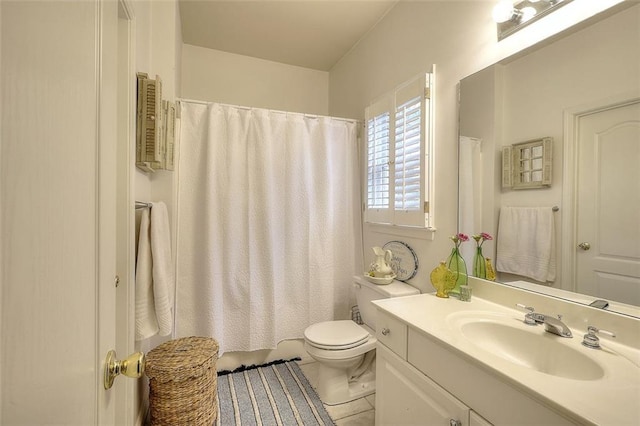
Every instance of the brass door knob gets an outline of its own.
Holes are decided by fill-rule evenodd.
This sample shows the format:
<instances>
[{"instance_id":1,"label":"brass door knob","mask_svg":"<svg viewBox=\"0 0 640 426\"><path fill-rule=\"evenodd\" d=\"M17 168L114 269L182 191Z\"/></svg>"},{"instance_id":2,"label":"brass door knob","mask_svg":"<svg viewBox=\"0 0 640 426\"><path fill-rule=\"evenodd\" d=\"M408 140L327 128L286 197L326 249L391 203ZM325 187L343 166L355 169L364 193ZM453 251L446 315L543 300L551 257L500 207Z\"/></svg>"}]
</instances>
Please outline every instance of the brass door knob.
<instances>
[{"instance_id":1,"label":"brass door knob","mask_svg":"<svg viewBox=\"0 0 640 426\"><path fill-rule=\"evenodd\" d=\"M108 352L105 362L104 379L104 385L105 389L109 389L112 387L115 377L121 374L128 377L135 378L140 378L144 374L145 360L145 356L143 352L137 352L120 361L116 360L116 352L112 350Z\"/></svg>"},{"instance_id":2,"label":"brass door knob","mask_svg":"<svg viewBox=\"0 0 640 426\"><path fill-rule=\"evenodd\" d=\"M577 245L581 249L586 251L590 249L591 248L590 243L586 242L583 242Z\"/></svg>"}]
</instances>

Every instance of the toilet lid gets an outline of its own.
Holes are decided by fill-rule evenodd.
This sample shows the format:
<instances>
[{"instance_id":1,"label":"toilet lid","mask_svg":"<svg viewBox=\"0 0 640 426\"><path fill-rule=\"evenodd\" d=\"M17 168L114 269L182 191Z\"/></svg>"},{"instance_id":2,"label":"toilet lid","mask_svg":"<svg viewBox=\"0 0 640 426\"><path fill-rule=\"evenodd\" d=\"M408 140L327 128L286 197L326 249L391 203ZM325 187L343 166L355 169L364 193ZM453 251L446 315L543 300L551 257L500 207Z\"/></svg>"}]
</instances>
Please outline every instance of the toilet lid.
<instances>
[{"instance_id":1,"label":"toilet lid","mask_svg":"<svg viewBox=\"0 0 640 426\"><path fill-rule=\"evenodd\" d=\"M350 320L342 320L340 321L330 321L314 324L308 327L304 332L305 338L309 344L321 349L335 350L350 349L361 345L370 339L370 334L362 327Z\"/></svg>"}]
</instances>

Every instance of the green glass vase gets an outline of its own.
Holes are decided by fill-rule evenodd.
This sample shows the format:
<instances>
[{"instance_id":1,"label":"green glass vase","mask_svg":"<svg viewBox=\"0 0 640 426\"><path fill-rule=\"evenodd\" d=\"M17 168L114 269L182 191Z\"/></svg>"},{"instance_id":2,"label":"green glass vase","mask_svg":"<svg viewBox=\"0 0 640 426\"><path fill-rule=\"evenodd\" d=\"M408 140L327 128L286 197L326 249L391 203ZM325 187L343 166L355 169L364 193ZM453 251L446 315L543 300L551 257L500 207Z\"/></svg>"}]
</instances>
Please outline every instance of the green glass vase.
<instances>
[{"instance_id":1,"label":"green glass vase","mask_svg":"<svg viewBox=\"0 0 640 426\"><path fill-rule=\"evenodd\" d=\"M478 246L473 260L473 276L480 278L486 279L486 260L484 256L483 257L482 247Z\"/></svg>"},{"instance_id":2,"label":"green glass vase","mask_svg":"<svg viewBox=\"0 0 640 426\"><path fill-rule=\"evenodd\" d=\"M454 288L449 292L451 294L460 295L460 285L467 285L468 280L467 275L467 269L466 264L458 249L458 247L454 247L450 255L447 260L447 266L454 274L456 278L456 282Z\"/></svg>"}]
</instances>

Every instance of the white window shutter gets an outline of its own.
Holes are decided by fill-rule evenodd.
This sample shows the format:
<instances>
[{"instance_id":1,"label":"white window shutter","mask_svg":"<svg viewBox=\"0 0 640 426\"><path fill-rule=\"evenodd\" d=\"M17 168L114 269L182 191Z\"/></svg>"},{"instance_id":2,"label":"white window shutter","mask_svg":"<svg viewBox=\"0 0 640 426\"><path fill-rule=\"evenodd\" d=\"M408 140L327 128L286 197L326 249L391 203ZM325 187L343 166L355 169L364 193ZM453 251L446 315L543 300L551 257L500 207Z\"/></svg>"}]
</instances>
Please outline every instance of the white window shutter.
<instances>
[{"instance_id":1,"label":"white window shutter","mask_svg":"<svg viewBox=\"0 0 640 426\"><path fill-rule=\"evenodd\" d=\"M394 213L393 220L395 224L399 225L424 227L429 225L425 208L428 201L426 196L427 180L426 171L427 157L426 130L427 106L426 102L429 86L428 75L421 75L397 89L395 93L395 104L394 179Z\"/></svg>"},{"instance_id":2,"label":"white window shutter","mask_svg":"<svg viewBox=\"0 0 640 426\"><path fill-rule=\"evenodd\" d=\"M391 152L393 133L390 100L386 98L375 103L366 109L366 131L367 135L366 164L366 186L365 190L366 198L365 220L369 222L386 223L391 223L391 213L390 202L392 195L391 179L392 163Z\"/></svg>"},{"instance_id":3,"label":"white window shutter","mask_svg":"<svg viewBox=\"0 0 640 426\"><path fill-rule=\"evenodd\" d=\"M164 131L163 133L165 150L164 161L164 169L169 170L174 170L175 168L174 160L175 152L176 117L176 108L175 103L168 101L163 101L163 111Z\"/></svg>"},{"instance_id":4,"label":"white window shutter","mask_svg":"<svg viewBox=\"0 0 640 426\"><path fill-rule=\"evenodd\" d=\"M511 188L513 185L513 164L512 166L513 158L512 146L504 146L502 149L502 188Z\"/></svg>"},{"instance_id":5,"label":"white window shutter","mask_svg":"<svg viewBox=\"0 0 640 426\"><path fill-rule=\"evenodd\" d=\"M163 167L164 150L162 133L164 130L162 122L163 115L162 106L162 82L158 75L155 80L149 79L147 73L137 73L138 90L137 97L137 127L136 154L136 165L140 168L146 171L152 171Z\"/></svg>"},{"instance_id":6,"label":"white window shutter","mask_svg":"<svg viewBox=\"0 0 640 426\"><path fill-rule=\"evenodd\" d=\"M395 181L395 210L420 210L421 168L421 109L422 100L417 97L396 108L395 133L396 137L395 146Z\"/></svg>"},{"instance_id":7,"label":"white window shutter","mask_svg":"<svg viewBox=\"0 0 640 426\"><path fill-rule=\"evenodd\" d=\"M367 167L369 179L368 190L368 208L386 208L389 206L390 166L390 142L389 137L390 131L389 127L390 119L388 112L370 119L367 126L368 138L368 150Z\"/></svg>"},{"instance_id":8,"label":"white window shutter","mask_svg":"<svg viewBox=\"0 0 640 426\"><path fill-rule=\"evenodd\" d=\"M551 186L552 182L552 158L553 146L552 138L546 137L548 138L543 138L543 168L542 185Z\"/></svg>"}]
</instances>

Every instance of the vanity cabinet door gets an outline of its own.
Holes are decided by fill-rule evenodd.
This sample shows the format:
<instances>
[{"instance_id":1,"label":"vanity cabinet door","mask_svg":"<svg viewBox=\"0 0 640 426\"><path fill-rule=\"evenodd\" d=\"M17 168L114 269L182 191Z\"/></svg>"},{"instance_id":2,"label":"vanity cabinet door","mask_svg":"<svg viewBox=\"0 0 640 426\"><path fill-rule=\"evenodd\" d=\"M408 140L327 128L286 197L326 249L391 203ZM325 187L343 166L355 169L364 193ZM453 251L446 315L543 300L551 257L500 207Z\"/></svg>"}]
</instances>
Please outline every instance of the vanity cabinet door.
<instances>
[{"instance_id":1,"label":"vanity cabinet door","mask_svg":"<svg viewBox=\"0 0 640 426\"><path fill-rule=\"evenodd\" d=\"M494 426L478 414L475 411L471 410L470 415L470 419L469 426Z\"/></svg>"},{"instance_id":2,"label":"vanity cabinet door","mask_svg":"<svg viewBox=\"0 0 640 426\"><path fill-rule=\"evenodd\" d=\"M425 425L449 425L451 420L458 421L461 426L468 426L470 409L419 371L404 361L382 344L378 342L377 349L376 372L376 407L375 422L376 426Z\"/></svg>"}]
</instances>

